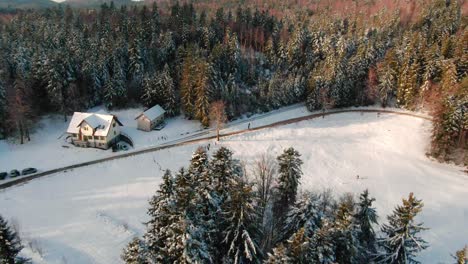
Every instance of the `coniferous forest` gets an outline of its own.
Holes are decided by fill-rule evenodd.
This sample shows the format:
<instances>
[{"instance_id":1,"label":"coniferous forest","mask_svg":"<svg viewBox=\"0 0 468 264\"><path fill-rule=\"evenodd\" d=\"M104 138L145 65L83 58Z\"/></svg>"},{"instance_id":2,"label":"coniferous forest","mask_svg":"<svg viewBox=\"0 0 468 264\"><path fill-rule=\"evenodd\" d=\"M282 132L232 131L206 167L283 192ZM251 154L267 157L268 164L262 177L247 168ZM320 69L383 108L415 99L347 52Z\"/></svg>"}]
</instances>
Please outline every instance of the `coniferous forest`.
<instances>
[{"instance_id":1,"label":"coniferous forest","mask_svg":"<svg viewBox=\"0 0 468 264\"><path fill-rule=\"evenodd\" d=\"M325 4L313 10L299 9L278 11L261 7L255 8L250 5L228 5L212 10L209 6L185 1L166 4L160 9L156 2L151 5L116 6L111 2L96 9L77 9L65 5L41 10L18 10L10 14L2 14L0 29L0 136L28 138L36 119L47 112L59 113L65 117L73 112L102 104L109 108L122 108L142 104L146 106L160 104L173 116L183 112L187 118L199 120L205 126L209 125L209 104L215 101L224 101L228 118L233 119L242 114L266 111L303 101L311 111L374 104L399 107L412 110L421 109L430 110L434 119L431 155L447 160L467 150L467 133L468 81L467 77L468 33L466 16L462 15L461 2L454 0L431 0L408 2L410 12L383 7L372 13L359 11L379 1L354 1L355 9L335 15Z\"/></svg>"}]
</instances>

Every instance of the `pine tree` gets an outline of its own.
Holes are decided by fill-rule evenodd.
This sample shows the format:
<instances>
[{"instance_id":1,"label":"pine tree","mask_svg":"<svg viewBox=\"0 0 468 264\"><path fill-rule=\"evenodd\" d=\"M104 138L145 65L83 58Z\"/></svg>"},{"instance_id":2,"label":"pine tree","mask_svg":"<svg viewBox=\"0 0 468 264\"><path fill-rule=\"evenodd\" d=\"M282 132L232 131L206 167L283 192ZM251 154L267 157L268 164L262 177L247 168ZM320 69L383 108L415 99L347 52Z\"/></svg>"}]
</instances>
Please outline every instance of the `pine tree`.
<instances>
[{"instance_id":1,"label":"pine tree","mask_svg":"<svg viewBox=\"0 0 468 264\"><path fill-rule=\"evenodd\" d=\"M379 263L404 264L405 263L420 263L415 258L417 253L427 248L427 243L420 237L418 235L421 231L428 230L420 223L415 223L415 217L421 212L423 205L422 201L417 199L412 193L410 193L408 199L403 199L403 205L398 206L394 209L393 214L387 217L389 223L382 226L382 231L386 236L378 240L381 247L382 251L378 260Z\"/></svg>"},{"instance_id":2,"label":"pine tree","mask_svg":"<svg viewBox=\"0 0 468 264\"><path fill-rule=\"evenodd\" d=\"M123 251L121 257L122 260L127 264L147 264L151 263L147 261L145 254L145 248L143 242L138 238L134 238L127 246Z\"/></svg>"},{"instance_id":3,"label":"pine tree","mask_svg":"<svg viewBox=\"0 0 468 264\"><path fill-rule=\"evenodd\" d=\"M142 88L143 90L142 94L141 99L143 103L146 107L151 107L156 104L155 101L159 100L158 90L155 85L157 78L158 77L147 75L143 78L142 84Z\"/></svg>"},{"instance_id":4,"label":"pine tree","mask_svg":"<svg viewBox=\"0 0 468 264\"><path fill-rule=\"evenodd\" d=\"M185 115L189 117L189 118L193 118L195 114L194 115L195 107L195 97L196 99L195 92L196 92L195 88L196 78L195 80L194 68L195 60L192 56L193 52L192 48L187 51L188 55L184 60L182 68L182 76L180 84L181 96L182 109L184 110Z\"/></svg>"},{"instance_id":5,"label":"pine tree","mask_svg":"<svg viewBox=\"0 0 468 264\"><path fill-rule=\"evenodd\" d=\"M272 253L268 253L268 257L266 261L265 260L265 264L278 264L293 263L291 258L289 256L286 247L282 244L281 243L278 247L274 248Z\"/></svg>"},{"instance_id":6,"label":"pine tree","mask_svg":"<svg viewBox=\"0 0 468 264\"><path fill-rule=\"evenodd\" d=\"M209 69L209 65L205 62L200 61L195 65L196 71L196 77L195 81L196 81L194 89L195 89L195 118L201 121L203 126L208 127L209 125L209 114L210 100L210 96L209 75L208 77Z\"/></svg>"},{"instance_id":7,"label":"pine tree","mask_svg":"<svg viewBox=\"0 0 468 264\"><path fill-rule=\"evenodd\" d=\"M454 257L457 262L457 264L467 264L468 262L468 246L465 246L464 248L456 252L455 256Z\"/></svg>"},{"instance_id":8,"label":"pine tree","mask_svg":"<svg viewBox=\"0 0 468 264\"><path fill-rule=\"evenodd\" d=\"M23 263L26 261L18 256L19 252L23 249L19 238L16 232L11 229L8 224L0 214L0 263L9 264Z\"/></svg>"},{"instance_id":9,"label":"pine tree","mask_svg":"<svg viewBox=\"0 0 468 264\"><path fill-rule=\"evenodd\" d=\"M359 201L357 204L357 211L354 216L354 220L357 227L357 238L359 242L360 246L359 251L359 259L362 263L366 262L370 262L373 257L376 253L376 236L374 231L373 226L377 224L377 214L375 208L371 207L376 198L370 198L367 188L361 195L360 193Z\"/></svg>"},{"instance_id":10,"label":"pine tree","mask_svg":"<svg viewBox=\"0 0 468 264\"><path fill-rule=\"evenodd\" d=\"M207 154L204 148L200 147L194 154L188 171L193 174L193 177L196 184L195 192L194 196L192 221L195 226L199 228L198 236L204 243L204 252L208 252L210 261L213 261L212 256L217 250L218 246L217 227L220 208L220 198L215 191L212 183L213 180L209 170L209 163Z\"/></svg>"},{"instance_id":11,"label":"pine tree","mask_svg":"<svg viewBox=\"0 0 468 264\"><path fill-rule=\"evenodd\" d=\"M107 82L104 86L104 99L106 103L106 107L110 109L123 105L126 96L126 92L127 92L125 83L126 81L120 62L118 58L114 57L113 64L113 74L111 78Z\"/></svg>"},{"instance_id":12,"label":"pine tree","mask_svg":"<svg viewBox=\"0 0 468 264\"><path fill-rule=\"evenodd\" d=\"M300 158L300 154L292 147L287 149L277 158L278 162L278 184L276 197L273 206L273 214L276 222L274 226L277 232L281 232L283 228L285 218L290 207L293 206L296 200L297 190L299 185L299 181L302 175L301 166L303 163Z\"/></svg>"},{"instance_id":13,"label":"pine tree","mask_svg":"<svg viewBox=\"0 0 468 264\"><path fill-rule=\"evenodd\" d=\"M384 107L388 105L389 99L389 98L392 94L392 92L396 86L395 73L393 70L393 68L388 65L382 65L378 70L379 74L378 83L378 94L380 101L381 105Z\"/></svg>"},{"instance_id":14,"label":"pine tree","mask_svg":"<svg viewBox=\"0 0 468 264\"><path fill-rule=\"evenodd\" d=\"M217 193L223 200L227 199L228 191L232 186L236 179L242 176L242 170L240 166L239 161L233 159L232 156L233 155L232 151L225 147L221 147L213 156L212 160L210 162L210 174L213 180L213 185L214 189Z\"/></svg>"},{"instance_id":15,"label":"pine tree","mask_svg":"<svg viewBox=\"0 0 468 264\"><path fill-rule=\"evenodd\" d=\"M268 258L265 263L311 263L310 239L306 233L305 228L301 228L290 237L290 238L280 245L273 249L273 254L268 254Z\"/></svg>"},{"instance_id":16,"label":"pine tree","mask_svg":"<svg viewBox=\"0 0 468 264\"><path fill-rule=\"evenodd\" d=\"M150 207L147 214L150 216L150 220L146 224L147 230L143 237L148 250L148 252L152 259L156 261L165 261L169 259L165 250L165 243L171 234L165 229L169 226L176 220L175 211L176 213L176 202L174 196L175 191L174 180L169 170L167 170L163 177L163 182L157 192L157 194L150 199Z\"/></svg>"},{"instance_id":17,"label":"pine tree","mask_svg":"<svg viewBox=\"0 0 468 264\"><path fill-rule=\"evenodd\" d=\"M178 114L179 112L179 106L174 82L171 76L169 66L166 64L164 67L162 72L160 76L161 81L160 83L161 87L159 89L163 90L164 99L163 106L168 116L174 116Z\"/></svg>"},{"instance_id":18,"label":"pine tree","mask_svg":"<svg viewBox=\"0 0 468 264\"><path fill-rule=\"evenodd\" d=\"M1 139L6 136L6 124L5 120L7 119L7 104L5 86L4 87L3 82L0 80L0 126L0 139Z\"/></svg>"},{"instance_id":19,"label":"pine tree","mask_svg":"<svg viewBox=\"0 0 468 264\"><path fill-rule=\"evenodd\" d=\"M258 225L259 221L258 214L255 207L255 196L251 186L241 178L232 179L233 188L229 190L229 198L222 206L222 210L225 228L223 230L223 243L226 244L228 250L225 257L225 263L260 263L262 252L258 245L259 229Z\"/></svg>"},{"instance_id":20,"label":"pine tree","mask_svg":"<svg viewBox=\"0 0 468 264\"><path fill-rule=\"evenodd\" d=\"M451 61L444 61L441 82L441 87L443 91L449 91L453 89L456 85L457 83L457 70L455 64Z\"/></svg>"},{"instance_id":21,"label":"pine tree","mask_svg":"<svg viewBox=\"0 0 468 264\"><path fill-rule=\"evenodd\" d=\"M305 230L305 234L309 235L313 234L316 229L320 228L321 223L322 219L322 215L318 208L319 197L311 193L307 193L302 195L298 201L292 206L289 212L285 221L284 233L283 238L288 238L291 236L301 228Z\"/></svg>"},{"instance_id":22,"label":"pine tree","mask_svg":"<svg viewBox=\"0 0 468 264\"><path fill-rule=\"evenodd\" d=\"M345 196L343 200L339 205L336 211L334 226L334 235L333 233L335 248L335 257L337 263L359 263L356 258L357 258L357 252L359 248L358 244L359 242L356 237L356 226L353 220L354 206L354 202L351 196Z\"/></svg>"}]
</instances>

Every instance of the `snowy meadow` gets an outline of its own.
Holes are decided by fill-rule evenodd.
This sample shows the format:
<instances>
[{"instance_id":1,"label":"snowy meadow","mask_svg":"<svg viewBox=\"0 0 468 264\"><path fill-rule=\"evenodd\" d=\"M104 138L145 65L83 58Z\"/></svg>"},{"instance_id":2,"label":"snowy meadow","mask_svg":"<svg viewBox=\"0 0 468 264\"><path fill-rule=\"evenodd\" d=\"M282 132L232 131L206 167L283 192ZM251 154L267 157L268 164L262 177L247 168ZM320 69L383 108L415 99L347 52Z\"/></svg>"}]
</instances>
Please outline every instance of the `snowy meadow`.
<instances>
[{"instance_id":1,"label":"snowy meadow","mask_svg":"<svg viewBox=\"0 0 468 264\"><path fill-rule=\"evenodd\" d=\"M183 146L72 170L32 181L0 192L0 206L3 215L17 226L26 247L22 253L37 263L121 263L120 256L123 247L135 236L141 236L145 228L143 223L148 220L146 213L149 198L156 192L165 168L176 172L181 166L187 166L192 153L197 147L210 145L210 154L223 146L233 150L235 157L244 162L249 172L255 160L266 153L276 158L284 149L292 146L302 154L304 176L301 180L300 190L321 191L331 189L336 196L351 191L355 196L367 188L376 199L376 207L380 218L378 223L384 223L394 207L411 192L424 201L424 208L418 219L431 229L421 234L431 246L421 253L419 260L423 263L452 263L451 254L467 243L468 203L468 177L461 167L436 162L426 156L430 132L430 122L411 117L388 114L370 114L346 113L248 133L223 139L218 145L214 141Z\"/></svg>"}]
</instances>

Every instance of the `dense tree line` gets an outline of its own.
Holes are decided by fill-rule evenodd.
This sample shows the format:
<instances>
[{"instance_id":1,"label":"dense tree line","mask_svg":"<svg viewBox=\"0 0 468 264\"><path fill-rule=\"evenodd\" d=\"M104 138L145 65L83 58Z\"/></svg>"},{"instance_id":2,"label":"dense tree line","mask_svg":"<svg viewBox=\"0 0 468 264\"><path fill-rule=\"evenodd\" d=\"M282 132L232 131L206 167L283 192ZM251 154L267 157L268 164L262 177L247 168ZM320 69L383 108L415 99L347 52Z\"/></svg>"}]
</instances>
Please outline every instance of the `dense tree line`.
<instances>
[{"instance_id":1,"label":"dense tree line","mask_svg":"<svg viewBox=\"0 0 468 264\"><path fill-rule=\"evenodd\" d=\"M233 158L233 152L221 146L210 158L204 148L199 148L193 155L188 168L181 168L174 176L170 171L166 171L159 189L151 199L148 213L150 220L146 223L147 229L142 238L134 238L123 251L122 258L128 264L161 263L418 263L416 259L417 253L426 248L427 244L420 236L420 232L426 229L416 219L424 204L412 194L388 216L387 223L382 225L380 235L376 235L377 213L373 205L375 199L365 190L357 199L349 193L336 200L330 192L318 193L309 192L299 193L298 188L302 174L300 154L292 148L286 149L275 161L265 157L256 162L251 176L239 161Z\"/></svg>"},{"instance_id":2,"label":"dense tree line","mask_svg":"<svg viewBox=\"0 0 468 264\"><path fill-rule=\"evenodd\" d=\"M246 112L266 111L297 102L305 102L310 110L366 105L377 103L411 109L419 108L425 102L432 106L435 118L432 155L449 158L456 148L466 151L467 115L467 60L468 32L458 1L433 0L427 2L409 22L399 13L382 11L370 17L358 12L334 17L328 12L297 12L293 17L278 17L265 10L245 8L218 9L214 12L197 11L191 3L175 3L161 11L156 4L149 6L117 6L111 3L102 5L100 9L74 9L64 6L41 11L23 11L16 14L12 20L0 25L0 134L4 136L19 135L22 140L27 138L35 116L54 110L66 116L73 111L103 104L110 108L126 107L135 104L151 105L162 104L171 116L182 112L189 118L199 119L204 126L209 125L209 104L221 100L225 102L228 118L234 118Z\"/></svg>"}]
</instances>

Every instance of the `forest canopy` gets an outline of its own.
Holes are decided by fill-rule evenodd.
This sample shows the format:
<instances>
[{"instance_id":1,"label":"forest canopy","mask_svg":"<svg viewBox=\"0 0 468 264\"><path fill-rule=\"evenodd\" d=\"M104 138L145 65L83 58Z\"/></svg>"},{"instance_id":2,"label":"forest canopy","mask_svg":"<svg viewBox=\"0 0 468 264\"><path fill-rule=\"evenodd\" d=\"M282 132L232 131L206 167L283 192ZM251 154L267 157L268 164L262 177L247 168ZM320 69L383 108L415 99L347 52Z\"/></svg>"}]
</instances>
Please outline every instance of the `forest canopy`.
<instances>
[{"instance_id":1,"label":"forest canopy","mask_svg":"<svg viewBox=\"0 0 468 264\"><path fill-rule=\"evenodd\" d=\"M3 137L19 136L23 138L33 126L35 119L45 113L54 112L67 116L73 112L102 104L109 108L121 108L141 104L148 106L159 103L173 115L183 113L186 117L200 120L205 126L209 117L209 107L212 102L224 101L228 118L232 119L242 114L266 111L303 101L311 111L340 107L360 106L378 103L383 106L394 106L412 110L424 108L432 111L434 116L433 147L432 154L446 159L458 150L467 148L466 138L468 123L466 112L468 102L467 59L468 35L466 20L458 1L434 0L409 4L409 9L381 8L371 12L380 1L358 2L349 8L349 12L338 12L339 6L328 7L320 4L310 8L299 9L296 5L271 5L272 9L247 5L225 5L213 10L208 8L210 1L188 2L162 3L163 8L158 8L158 4L126 6L115 5L111 2L96 9L79 9L64 5L44 10L28 10L15 13L0 25L0 133ZM283 12L278 12L278 7L284 7Z\"/></svg>"}]
</instances>

